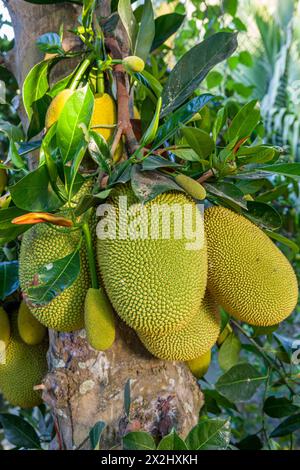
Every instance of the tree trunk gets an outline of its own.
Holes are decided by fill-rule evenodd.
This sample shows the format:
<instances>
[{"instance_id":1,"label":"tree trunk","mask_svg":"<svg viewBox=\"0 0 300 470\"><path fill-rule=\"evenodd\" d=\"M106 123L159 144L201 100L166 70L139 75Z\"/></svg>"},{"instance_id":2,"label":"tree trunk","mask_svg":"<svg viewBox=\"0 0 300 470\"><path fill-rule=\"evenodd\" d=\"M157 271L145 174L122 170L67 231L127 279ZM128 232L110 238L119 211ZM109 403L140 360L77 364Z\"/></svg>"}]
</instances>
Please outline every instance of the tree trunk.
<instances>
[{"instance_id":1,"label":"tree trunk","mask_svg":"<svg viewBox=\"0 0 300 470\"><path fill-rule=\"evenodd\" d=\"M101 440L101 447L107 449L119 445L122 435L131 430L146 430L158 437L166 434L175 426L179 433L185 436L190 428L196 424L203 399L199 386L183 363L161 361L150 355L141 344L134 332L119 321L116 340L112 348L106 352L98 352L89 347L86 341L84 330L69 334L50 331L50 346L48 355L49 372L44 382L43 398L50 407L56 423L57 435L53 448L69 449L80 448L89 448L88 432L97 421L104 421L107 425ZM67 30L74 26L80 11L80 7L67 3L52 5L35 5L19 0L6 0L6 4L10 13L15 33L15 46L11 66L21 87L28 70L43 57L35 45L35 40L39 35L50 31L57 32L63 22L66 36L64 47L69 48L74 45L73 40ZM126 415L124 407L124 387L129 378L131 382L131 397L130 420ZM65 61L55 74L66 73L70 63ZM107 2L100 4L101 16L109 14ZM126 44L124 36L122 44Z\"/></svg>"}]
</instances>

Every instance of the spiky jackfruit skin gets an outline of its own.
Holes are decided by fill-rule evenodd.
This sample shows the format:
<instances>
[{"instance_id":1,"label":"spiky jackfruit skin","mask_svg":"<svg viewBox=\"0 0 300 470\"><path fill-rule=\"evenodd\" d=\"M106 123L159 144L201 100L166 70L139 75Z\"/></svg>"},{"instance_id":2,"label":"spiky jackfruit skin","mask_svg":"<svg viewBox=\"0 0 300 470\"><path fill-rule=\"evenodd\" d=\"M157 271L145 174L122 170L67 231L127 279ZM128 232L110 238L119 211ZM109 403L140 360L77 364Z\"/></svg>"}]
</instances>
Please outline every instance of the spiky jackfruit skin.
<instances>
[{"instance_id":1,"label":"spiky jackfruit skin","mask_svg":"<svg viewBox=\"0 0 300 470\"><path fill-rule=\"evenodd\" d=\"M91 122L91 127L100 125L107 125L111 126L117 124L117 112L115 103L112 97L109 94L105 93L102 95L95 95L95 100L94 109ZM115 128L95 127L92 129L98 133L102 135L107 142L111 141L115 132ZM121 141L117 147L117 148L113 157L114 161L118 161L122 153L123 147Z\"/></svg>"},{"instance_id":2,"label":"spiky jackfruit skin","mask_svg":"<svg viewBox=\"0 0 300 470\"><path fill-rule=\"evenodd\" d=\"M47 327L58 331L67 332L83 328L84 326L84 303L86 292L90 285L90 277L85 249L85 244L83 244L80 250L80 272L73 284L47 304L42 306L37 306L30 304L26 297L26 290L32 283L36 274L42 266L51 262L57 259L63 258L71 253L77 248L80 238L80 231L65 230L60 232L48 225L44 224L37 224L27 231L23 237L20 253L19 262L19 272L20 284L24 298L32 313L40 323Z\"/></svg>"},{"instance_id":3,"label":"spiky jackfruit skin","mask_svg":"<svg viewBox=\"0 0 300 470\"><path fill-rule=\"evenodd\" d=\"M58 120L61 113L65 104L70 97L72 96L73 92L72 90L68 89L64 89L52 100L46 114L45 121L45 126L47 130Z\"/></svg>"},{"instance_id":4,"label":"spiky jackfruit skin","mask_svg":"<svg viewBox=\"0 0 300 470\"><path fill-rule=\"evenodd\" d=\"M161 359L179 361L189 361L198 357L206 353L213 346L216 341L220 331L220 318L216 304L211 297L206 296L203 301L200 308L195 316L179 331L162 335L158 335L155 331L151 334L138 333L139 337L146 348L150 352L155 356Z\"/></svg>"},{"instance_id":5,"label":"spiky jackfruit skin","mask_svg":"<svg viewBox=\"0 0 300 470\"><path fill-rule=\"evenodd\" d=\"M3 342L5 347L8 344L10 336L10 324L8 315L5 310L1 306L0 309L0 343L2 342ZM4 348L0 346L0 352L1 354Z\"/></svg>"},{"instance_id":6,"label":"spiky jackfruit skin","mask_svg":"<svg viewBox=\"0 0 300 470\"><path fill-rule=\"evenodd\" d=\"M109 349L115 341L115 325L113 309L103 289L102 288L98 289L90 288L87 293L85 300L84 312L85 314L85 326L88 343L95 349L101 351Z\"/></svg>"},{"instance_id":7,"label":"spiky jackfruit skin","mask_svg":"<svg viewBox=\"0 0 300 470\"><path fill-rule=\"evenodd\" d=\"M205 230L207 239L209 267L208 276L208 287L218 303L230 314L234 317L249 324L259 326L269 326L278 324L291 314L297 302L298 294L298 289L296 276L289 262L282 253L263 231L243 216L223 207L219 206L210 208L204 213Z\"/></svg>"},{"instance_id":8,"label":"spiky jackfruit skin","mask_svg":"<svg viewBox=\"0 0 300 470\"><path fill-rule=\"evenodd\" d=\"M22 301L19 308L18 313L18 328L21 339L28 345L35 345L40 344L43 340L46 334L47 330L44 325L43 325L33 316L28 307L24 301Z\"/></svg>"},{"instance_id":9,"label":"spiky jackfruit skin","mask_svg":"<svg viewBox=\"0 0 300 470\"><path fill-rule=\"evenodd\" d=\"M183 218L181 222L171 216L170 239L163 239L160 231L156 240L151 235L151 213L153 206L158 210L162 208L169 210L176 206L180 210L185 204L189 204L194 214L198 209L193 200L183 193L177 192L163 193L147 204L142 205L135 196L130 187L121 185L116 192L108 202L115 208L117 225L115 239L101 239L98 232L97 248L98 262L106 291L114 309L127 324L140 332L151 333L163 333L180 330L199 310L201 302L205 292L207 276L207 256L204 232L198 249L187 250L187 238L183 235L179 240L174 237L175 230L183 229ZM128 221L129 225L139 220L142 234L148 232L149 236L144 239L121 238L119 223L119 196L128 196L127 204L129 208ZM167 226L161 217L157 227ZM200 217L203 229L203 217L198 213ZM104 220L109 221L109 215ZM139 212L143 207L143 212Z\"/></svg>"},{"instance_id":10,"label":"spiky jackfruit skin","mask_svg":"<svg viewBox=\"0 0 300 470\"><path fill-rule=\"evenodd\" d=\"M190 370L194 376L198 379L199 379L204 376L207 372L209 368L211 360L211 349L204 354L196 358L186 362Z\"/></svg>"},{"instance_id":11,"label":"spiky jackfruit skin","mask_svg":"<svg viewBox=\"0 0 300 470\"><path fill-rule=\"evenodd\" d=\"M45 339L40 345L32 346L26 345L22 340L18 332L17 323L17 316L14 314L11 321L11 329L12 333L6 351L6 360L4 364L0 363L0 389L5 398L14 406L19 406L23 408L29 408L40 405L42 402L41 392L32 390L35 386L40 384L47 371L47 365L46 356L48 343Z\"/></svg>"}]
</instances>

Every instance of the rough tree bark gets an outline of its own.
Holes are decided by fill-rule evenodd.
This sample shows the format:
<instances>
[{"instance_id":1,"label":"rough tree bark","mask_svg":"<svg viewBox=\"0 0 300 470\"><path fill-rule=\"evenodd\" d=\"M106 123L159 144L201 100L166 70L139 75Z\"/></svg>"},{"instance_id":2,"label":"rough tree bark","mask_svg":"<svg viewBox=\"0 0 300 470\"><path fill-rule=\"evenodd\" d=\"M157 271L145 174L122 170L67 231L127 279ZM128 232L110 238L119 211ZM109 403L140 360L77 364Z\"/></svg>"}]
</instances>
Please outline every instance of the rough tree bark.
<instances>
[{"instance_id":1,"label":"rough tree bark","mask_svg":"<svg viewBox=\"0 0 300 470\"><path fill-rule=\"evenodd\" d=\"M48 355L49 372L44 381L43 398L50 407L54 417L58 434L53 447L62 449L89 448L88 433L94 423L101 420L106 422L107 426L101 441L102 448L110 448L119 444L122 435L128 431L141 429L152 432L156 436L166 435L174 425L183 437L197 422L199 411L203 403L203 398L197 383L188 370L185 364L161 361L152 357L144 348L133 331L119 322L115 344L109 351L100 353L87 346L84 330L69 334L64 334L50 331L50 346ZM15 46L11 66L21 87L27 72L35 63L42 59L41 54L35 46L36 37L46 32L57 31L63 22L66 35L65 48L73 47L73 40L67 32L75 23L80 10L78 6L67 3L56 5L34 5L21 0L5 0L10 13L15 33ZM130 421L125 417L123 396L125 384L131 378L131 406ZM108 16L108 1L102 0L100 11L102 16ZM66 61L57 73L66 72L71 63Z\"/></svg>"}]
</instances>

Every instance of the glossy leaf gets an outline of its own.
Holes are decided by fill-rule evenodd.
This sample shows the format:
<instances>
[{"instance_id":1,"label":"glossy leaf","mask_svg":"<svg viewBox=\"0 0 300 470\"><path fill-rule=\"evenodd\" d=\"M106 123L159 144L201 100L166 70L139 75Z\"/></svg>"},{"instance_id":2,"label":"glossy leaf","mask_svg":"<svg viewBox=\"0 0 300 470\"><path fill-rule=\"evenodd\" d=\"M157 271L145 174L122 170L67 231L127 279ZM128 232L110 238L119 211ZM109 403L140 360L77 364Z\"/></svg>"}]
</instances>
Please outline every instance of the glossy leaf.
<instances>
[{"instance_id":1,"label":"glossy leaf","mask_svg":"<svg viewBox=\"0 0 300 470\"><path fill-rule=\"evenodd\" d=\"M175 12L167 14L159 16L155 20L155 34L151 48L151 52L156 49L160 46L171 36L177 31L185 19L185 15L179 14Z\"/></svg>"},{"instance_id":2,"label":"glossy leaf","mask_svg":"<svg viewBox=\"0 0 300 470\"><path fill-rule=\"evenodd\" d=\"M88 85L83 88L77 89L67 101L59 117L57 125L57 143L61 152L63 160L65 163L74 158L77 154L82 146L87 146L82 129L79 125L83 125L88 128L91 120L94 104L94 97Z\"/></svg>"},{"instance_id":3,"label":"glossy leaf","mask_svg":"<svg viewBox=\"0 0 300 470\"><path fill-rule=\"evenodd\" d=\"M163 451L168 450L188 450L188 448L184 441L178 435L175 430L174 428L170 433L162 438L158 445L157 450Z\"/></svg>"},{"instance_id":4,"label":"glossy leaf","mask_svg":"<svg viewBox=\"0 0 300 470\"><path fill-rule=\"evenodd\" d=\"M275 151L272 147L266 146L260 145L262 146L245 147L241 147L237 153L238 160L238 164L242 165L258 163L265 163L273 159L275 155Z\"/></svg>"},{"instance_id":5,"label":"glossy leaf","mask_svg":"<svg viewBox=\"0 0 300 470\"><path fill-rule=\"evenodd\" d=\"M200 156L192 149L191 148L179 149L181 148L173 150L172 149L172 153L180 159L193 162L199 162L202 160Z\"/></svg>"},{"instance_id":6,"label":"glossy leaf","mask_svg":"<svg viewBox=\"0 0 300 470\"><path fill-rule=\"evenodd\" d=\"M207 390L203 390L205 397L205 405L207 405L210 401L210 404L213 400L219 407L226 409L231 409L237 411L237 409L236 405L229 400L223 396L216 390L205 389Z\"/></svg>"},{"instance_id":7,"label":"glossy leaf","mask_svg":"<svg viewBox=\"0 0 300 470\"><path fill-rule=\"evenodd\" d=\"M135 46L136 40L137 30L137 26L136 22L135 17L132 10L131 1L129 0L119 0L118 7L118 13L122 23L126 31L132 51L133 51Z\"/></svg>"},{"instance_id":8,"label":"glossy leaf","mask_svg":"<svg viewBox=\"0 0 300 470\"><path fill-rule=\"evenodd\" d=\"M256 100L253 100L245 105L241 108L232 121L230 126L227 132L227 137L229 142L233 141L237 141L246 137L250 136L252 132L258 123L260 119L260 111L255 108L256 104Z\"/></svg>"},{"instance_id":9,"label":"glossy leaf","mask_svg":"<svg viewBox=\"0 0 300 470\"><path fill-rule=\"evenodd\" d=\"M241 402L249 400L253 395L257 389L267 378L267 376L263 375L251 365L247 363L242 363L234 366L222 375L217 381L215 385L216 390L230 400L237 402Z\"/></svg>"},{"instance_id":10,"label":"glossy leaf","mask_svg":"<svg viewBox=\"0 0 300 470\"><path fill-rule=\"evenodd\" d=\"M19 235L31 227L29 226L16 226L10 222L15 218L27 212L23 210L16 207L11 207L0 210L0 239L7 242L15 239Z\"/></svg>"},{"instance_id":11,"label":"glossy leaf","mask_svg":"<svg viewBox=\"0 0 300 470\"><path fill-rule=\"evenodd\" d=\"M221 346L218 355L218 361L222 370L226 371L228 370L233 366L238 363L241 348L241 344L239 340L233 332L225 340Z\"/></svg>"},{"instance_id":12,"label":"glossy leaf","mask_svg":"<svg viewBox=\"0 0 300 470\"><path fill-rule=\"evenodd\" d=\"M64 53L64 50L63 50L60 36L56 33L46 33L40 36L39 36L37 40L36 41L37 46L42 52L52 54L60 54Z\"/></svg>"},{"instance_id":13,"label":"glossy leaf","mask_svg":"<svg viewBox=\"0 0 300 470\"><path fill-rule=\"evenodd\" d=\"M287 163L285 164L277 164L260 167L259 166L258 171L261 171L285 176L297 179L297 180L300 179L300 163Z\"/></svg>"},{"instance_id":14,"label":"glossy leaf","mask_svg":"<svg viewBox=\"0 0 300 470\"><path fill-rule=\"evenodd\" d=\"M227 200L232 202L238 205L243 208L247 207L246 203L243 199L243 194L239 188L235 184L227 182L219 182L215 183L205 183L204 186L208 193L219 198Z\"/></svg>"},{"instance_id":15,"label":"glossy leaf","mask_svg":"<svg viewBox=\"0 0 300 470\"><path fill-rule=\"evenodd\" d=\"M259 224L261 227L272 230L280 228L282 224L281 216L273 207L267 204L259 202L253 201L247 201L247 207L248 211L245 211L243 214L255 223Z\"/></svg>"},{"instance_id":16,"label":"glossy leaf","mask_svg":"<svg viewBox=\"0 0 300 470\"><path fill-rule=\"evenodd\" d=\"M172 160L167 160L167 159L157 155L151 155L142 161L142 162L141 166L143 171L145 171L154 170L160 168L179 168L182 166L181 165L171 161Z\"/></svg>"},{"instance_id":17,"label":"glossy leaf","mask_svg":"<svg viewBox=\"0 0 300 470\"><path fill-rule=\"evenodd\" d=\"M2 413L0 416L0 421L2 425L4 432L6 438L10 443L19 448L30 449L41 449L40 441L38 436L32 425L19 416L11 414Z\"/></svg>"},{"instance_id":18,"label":"glossy leaf","mask_svg":"<svg viewBox=\"0 0 300 470\"><path fill-rule=\"evenodd\" d=\"M135 55L141 58L146 62L148 57L155 34L155 30L154 15L153 8L151 0L145 0L142 11L142 15L140 24L138 30L135 47L134 54Z\"/></svg>"},{"instance_id":19,"label":"glossy leaf","mask_svg":"<svg viewBox=\"0 0 300 470\"><path fill-rule=\"evenodd\" d=\"M102 421L99 421L93 426L89 433L89 436L92 449L99 449L99 444L102 433L106 426L106 423Z\"/></svg>"},{"instance_id":20,"label":"glossy leaf","mask_svg":"<svg viewBox=\"0 0 300 470\"><path fill-rule=\"evenodd\" d=\"M131 432L124 436L123 439L123 444L124 450L155 450L156 446L154 440L152 436L146 432L141 431L139 432Z\"/></svg>"},{"instance_id":21,"label":"glossy leaf","mask_svg":"<svg viewBox=\"0 0 300 470\"><path fill-rule=\"evenodd\" d=\"M27 131L27 139L29 140L38 134L44 129L45 125L45 119L48 108L51 102L51 97L45 93L39 100L33 102L31 106L32 110L32 113L28 130Z\"/></svg>"},{"instance_id":22,"label":"glossy leaf","mask_svg":"<svg viewBox=\"0 0 300 470\"><path fill-rule=\"evenodd\" d=\"M94 131L90 130L90 140L88 145L88 149L90 154L93 159L101 169L107 173L110 173L109 162L111 157L110 150L104 138L98 133Z\"/></svg>"},{"instance_id":23,"label":"glossy leaf","mask_svg":"<svg viewBox=\"0 0 300 470\"><path fill-rule=\"evenodd\" d=\"M156 149L172 136L178 129L178 127L180 124L184 125L201 109L214 97L209 94L204 94L194 98L180 108L169 117L167 119L159 128L154 142L151 149Z\"/></svg>"},{"instance_id":24,"label":"glossy leaf","mask_svg":"<svg viewBox=\"0 0 300 470\"><path fill-rule=\"evenodd\" d=\"M280 234L281 233L274 232L270 230L265 229L265 231L269 237L282 244L287 246L288 247L292 250L294 255L296 255L298 252L299 254L299 247L297 243L296 243L292 240Z\"/></svg>"},{"instance_id":25,"label":"glossy leaf","mask_svg":"<svg viewBox=\"0 0 300 470\"><path fill-rule=\"evenodd\" d=\"M216 419L206 419L201 421L191 430L186 439L186 444L189 450L226 450L230 441L230 423L228 420Z\"/></svg>"},{"instance_id":26,"label":"glossy leaf","mask_svg":"<svg viewBox=\"0 0 300 470\"><path fill-rule=\"evenodd\" d=\"M221 108L218 112L215 120L213 126L212 135L215 142L217 141L217 138L221 130L225 123L226 117L226 110L225 108Z\"/></svg>"},{"instance_id":27,"label":"glossy leaf","mask_svg":"<svg viewBox=\"0 0 300 470\"><path fill-rule=\"evenodd\" d=\"M29 303L35 306L42 306L47 304L66 289L71 286L78 276L80 271L80 258L79 251L77 248L75 251L60 259L48 263L40 268L32 281L35 283L25 289L26 298Z\"/></svg>"},{"instance_id":28,"label":"glossy leaf","mask_svg":"<svg viewBox=\"0 0 300 470\"><path fill-rule=\"evenodd\" d=\"M132 175L131 184L133 191L137 197L141 202L148 202L155 198L159 194L171 190L184 191L180 186L176 184L174 180L156 171L145 171L143 172L135 165L132 170Z\"/></svg>"},{"instance_id":29,"label":"glossy leaf","mask_svg":"<svg viewBox=\"0 0 300 470\"><path fill-rule=\"evenodd\" d=\"M222 61L231 55L237 47L237 39L234 33L221 32L212 35L199 44L190 49L179 61L175 66L170 74L162 93L163 104L161 116L165 116L178 107L195 91L211 69L218 63Z\"/></svg>"},{"instance_id":30,"label":"glossy leaf","mask_svg":"<svg viewBox=\"0 0 300 470\"><path fill-rule=\"evenodd\" d=\"M201 158L206 159L213 151L215 146L213 141L209 134L201 129L194 127L186 127L181 127L181 131L186 140L191 147Z\"/></svg>"},{"instance_id":31,"label":"glossy leaf","mask_svg":"<svg viewBox=\"0 0 300 470\"><path fill-rule=\"evenodd\" d=\"M46 93L49 88L48 77L49 65L49 61L42 61L34 66L30 71L26 77L23 86L22 96L25 109L27 114L29 118L31 118L32 112L32 103L38 101Z\"/></svg>"},{"instance_id":32,"label":"glossy leaf","mask_svg":"<svg viewBox=\"0 0 300 470\"><path fill-rule=\"evenodd\" d=\"M0 132L6 135L6 137L10 140L16 141L20 141L24 139L24 134L21 127L17 126L14 125L7 121L0 119Z\"/></svg>"},{"instance_id":33,"label":"glossy leaf","mask_svg":"<svg viewBox=\"0 0 300 470\"><path fill-rule=\"evenodd\" d=\"M269 416L273 418L281 418L292 414L299 411L299 407L293 404L293 402L287 398L283 397L278 398L274 396L269 396L264 404L263 411Z\"/></svg>"},{"instance_id":34,"label":"glossy leaf","mask_svg":"<svg viewBox=\"0 0 300 470\"><path fill-rule=\"evenodd\" d=\"M18 270L18 261L10 261L6 262L0 262L0 300L4 301L6 297L7 297L18 289L19 285Z\"/></svg>"},{"instance_id":35,"label":"glossy leaf","mask_svg":"<svg viewBox=\"0 0 300 470\"><path fill-rule=\"evenodd\" d=\"M288 435L300 429L300 413L295 415L291 416L286 419L275 428L270 435L270 437L279 437Z\"/></svg>"},{"instance_id":36,"label":"glossy leaf","mask_svg":"<svg viewBox=\"0 0 300 470\"><path fill-rule=\"evenodd\" d=\"M54 192L51 186L48 171L46 165L44 164L25 176L14 185L9 188L13 200L16 206L27 211L33 212L37 211L42 212L51 212L59 208L62 204L62 202Z\"/></svg>"}]
</instances>

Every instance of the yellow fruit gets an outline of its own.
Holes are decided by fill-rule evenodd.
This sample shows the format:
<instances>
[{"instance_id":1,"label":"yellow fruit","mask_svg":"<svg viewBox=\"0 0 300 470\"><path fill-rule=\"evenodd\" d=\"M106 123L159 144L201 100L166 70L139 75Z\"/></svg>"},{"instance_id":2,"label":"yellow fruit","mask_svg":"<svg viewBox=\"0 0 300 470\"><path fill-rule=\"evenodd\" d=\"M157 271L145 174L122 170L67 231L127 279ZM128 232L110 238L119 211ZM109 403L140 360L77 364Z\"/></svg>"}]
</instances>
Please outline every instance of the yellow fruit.
<instances>
[{"instance_id":1,"label":"yellow fruit","mask_svg":"<svg viewBox=\"0 0 300 470\"><path fill-rule=\"evenodd\" d=\"M141 72L144 70L145 64L143 60L140 57L136 56L129 56L125 58L122 61L125 68L127 70L130 72Z\"/></svg>"},{"instance_id":2,"label":"yellow fruit","mask_svg":"<svg viewBox=\"0 0 300 470\"><path fill-rule=\"evenodd\" d=\"M98 289L90 288L87 293L85 300L84 313L85 311L85 327L88 341L91 346L97 350L102 351L110 348L114 342L115 338L115 325L113 309L103 289Z\"/></svg>"},{"instance_id":3,"label":"yellow fruit","mask_svg":"<svg viewBox=\"0 0 300 470\"><path fill-rule=\"evenodd\" d=\"M106 292L115 310L128 325L142 332L162 333L180 330L199 310L206 286L207 270L207 259L202 217L194 201L182 192L172 192L161 194L146 204L141 204L128 187L121 185L108 201L116 212L116 236L111 239L99 236L100 222L97 228L97 247L98 261ZM194 241L194 236L185 237L185 217L176 217L181 214L187 206L191 211L193 222L197 216L198 228L196 232L199 244L188 244ZM127 223L119 209L119 203L123 204L124 195L128 206ZM101 223L109 221L110 213ZM111 211L111 222L114 223L114 215ZM134 238L135 228L136 233L139 238ZM125 224L125 240L124 237L124 222ZM176 234L182 235L176 238Z\"/></svg>"},{"instance_id":4,"label":"yellow fruit","mask_svg":"<svg viewBox=\"0 0 300 470\"><path fill-rule=\"evenodd\" d=\"M202 200L206 198L206 191L204 187L198 182L192 178L183 174L179 174L174 177L177 184L183 188L189 195L195 199L200 200Z\"/></svg>"},{"instance_id":5,"label":"yellow fruit","mask_svg":"<svg viewBox=\"0 0 300 470\"><path fill-rule=\"evenodd\" d=\"M18 327L20 336L25 343L29 345L35 345L40 344L43 340L46 334L47 330L44 325L43 325L38 321L36 319L31 313L28 307L24 301L22 301L19 308L18 315Z\"/></svg>"},{"instance_id":6,"label":"yellow fruit","mask_svg":"<svg viewBox=\"0 0 300 470\"><path fill-rule=\"evenodd\" d=\"M0 308L0 363L1 361L2 354L4 351L5 347L8 344L10 336L10 324L8 315L5 310L1 306Z\"/></svg>"},{"instance_id":7,"label":"yellow fruit","mask_svg":"<svg viewBox=\"0 0 300 470\"><path fill-rule=\"evenodd\" d=\"M94 111L92 117L91 124L92 130L102 135L102 137L110 144L112 140L116 129L115 127L108 128L102 127L100 125L113 126L117 124L117 112L115 103L112 97L109 94L105 93L102 95L95 95L95 100ZM118 161L121 156L123 148L122 142L120 142L113 157L114 161ZM93 127L98 126L100 127Z\"/></svg>"},{"instance_id":8,"label":"yellow fruit","mask_svg":"<svg viewBox=\"0 0 300 470\"><path fill-rule=\"evenodd\" d=\"M40 345L32 346L26 345L19 336L17 325L17 318L14 313L11 323L11 329L12 333L6 351L5 363L0 363L0 389L5 398L14 406L19 406L23 408L29 408L42 404L41 392L33 390L34 386L38 385L42 382L43 378L47 371L47 365L46 356L48 344L45 340Z\"/></svg>"},{"instance_id":9,"label":"yellow fruit","mask_svg":"<svg viewBox=\"0 0 300 470\"><path fill-rule=\"evenodd\" d=\"M45 121L45 126L47 130L58 120L64 106L73 93L73 91L69 89L64 89L52 100L46 114Z\"/></svg>"},{"instance_id":10,"label":"yellow fruit","mask_svg":"<svg viewBox=\"0 0 300 470\"><path fill-rule=\"evenodd\" d=\"M196 358L186 362L190 370L194 376L198 379L199 379L205 375L209 368L211 360L211 350L208 350L206 353Z\"/></svg>"},{"instance_id":11,"label":"yellow fruit","mask_svg":"<svg viewBox=\"0 0 300 470\"><path fill-rule=\"evenodd\" d=\"M221 346L223 344L225 340L233 331L230 325L231 324L227 324L220 334L217 340L218 347L219 346Z\"/></svg>"},{"instance_id":12,"label":"yellow fruit","mask_svg":"<svg viewBox=\"0 0 300 470\"><path fill-rule=\"evenodd\" d=\"M5 169L1 168L0 171L0 195L2 194L7 184L7 179L8 181L7 174L7 173Z\"/></svg>"},{"instance_id":13,"label":"yellow fruit","mask_svg":"<svg viewBox=\"0 0 300 470\"><path fill-rule=\"evenodd\" d=\"M214 301L210 297L205 297L197 314L179 331L159 336L155 331L151 334L138 333L141 340L146 348L155 356L161 359L168 360L185 361L189 361L202 355L209 351L216 341L220 330L220 319L217 307Z\"/></svg>"},{"instance_id":14,"label":"yellow fruit","mask_svg":"<svg viewBox=\"0 0 300 470\"><path fill-rule=\"evenodd\" d=\"M219 206L210 208L204 213L205 230L207 238L209 267L208 278L208 287L215 299L229 314L249 324L259 326L268 326L278 324L291 314L297 302L298 294L297 278L289 262L276 246L261 229L244 217L228 209Z\"/></svg>"}]
</instances>

